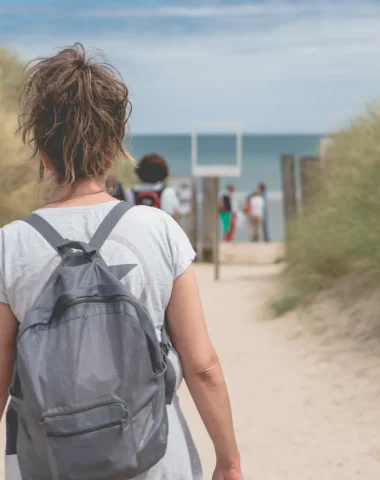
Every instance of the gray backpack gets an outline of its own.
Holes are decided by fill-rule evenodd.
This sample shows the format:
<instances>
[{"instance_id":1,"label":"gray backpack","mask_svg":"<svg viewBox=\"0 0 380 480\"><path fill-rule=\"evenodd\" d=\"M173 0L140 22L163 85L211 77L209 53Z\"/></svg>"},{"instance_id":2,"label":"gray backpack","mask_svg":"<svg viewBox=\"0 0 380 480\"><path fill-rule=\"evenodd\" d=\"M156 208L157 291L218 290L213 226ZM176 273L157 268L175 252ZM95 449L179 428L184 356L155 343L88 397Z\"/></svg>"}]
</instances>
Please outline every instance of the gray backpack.
<instances>
[{"instance_id":1,"label":"gray backpack","mask_svg":"<svg viewBox=\"0 0 380 480\"><path fill-rule=\"evenodd\" d=\"M124 201L111 210L98 229L89 244L64 239L40 216L33 214L24 220L42 234L63 259L46 284L20 327L17 340L17 355L11 390L11 402L7 417L7 454L17 453L23 480L123 480L130 479L148 470L164 456L167 444L168 428L166 404L170 403L175 384L174 368L166 358L171 347L164 327L162 345L158 342L152 320L148 312L120 280L133 269L134 265L107 266L99 253L101 247L127 209Z\"/></svg>"}]
</instances>

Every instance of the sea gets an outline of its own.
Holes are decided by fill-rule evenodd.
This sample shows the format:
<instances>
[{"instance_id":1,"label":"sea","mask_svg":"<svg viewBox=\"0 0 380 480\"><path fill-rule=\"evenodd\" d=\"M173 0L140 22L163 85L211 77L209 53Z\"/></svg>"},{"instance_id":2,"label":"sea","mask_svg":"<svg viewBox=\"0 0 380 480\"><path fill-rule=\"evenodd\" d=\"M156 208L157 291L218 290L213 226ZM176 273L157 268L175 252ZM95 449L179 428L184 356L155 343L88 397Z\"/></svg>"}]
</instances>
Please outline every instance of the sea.
<instances>
[{"instance_id":1,"label":"sea","mask_svg":"<svg viewBox=\"0 0 380 480\"><path fill-rule=\"evenodd\" d=\"M228 184L234 184L237 189L240 206L243 207L245 197L257 187L258 183L262 181L267 184L268 190L269 224L270 237L272 241L282 241L284 233L280 159L282 154L293 154L296 158L296 176L297 190L300 191L300 184L298 159L303 156L314 155L318 152L323 135L311 134L243 134L243 165L240 177L226 178L220 177L220 184L222 189ZM138 159L146 153L158 152L168 161L171 177L185 177L191 175L191 134L163 135L141 135L133 136L127 144L134 158ZM200 134L198 138L198 164L203 165L232 165L236 163L236 136L229 134ZM243 222L236 235L236 241L241 242L248 241L248 226ZM201 201L201 180L198 181L199 200Z\"/></svg>"}]
</instances>

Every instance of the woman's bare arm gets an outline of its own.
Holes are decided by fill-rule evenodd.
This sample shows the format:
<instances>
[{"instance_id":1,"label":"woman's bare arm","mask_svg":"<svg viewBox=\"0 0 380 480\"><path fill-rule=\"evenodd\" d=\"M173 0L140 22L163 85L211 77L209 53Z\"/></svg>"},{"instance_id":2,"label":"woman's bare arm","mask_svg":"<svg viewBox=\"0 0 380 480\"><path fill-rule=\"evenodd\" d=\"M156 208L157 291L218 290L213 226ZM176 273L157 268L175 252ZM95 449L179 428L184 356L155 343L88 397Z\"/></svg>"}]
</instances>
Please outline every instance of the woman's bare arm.
<instances>
[{"instance_id":1,"label":"woman's bare arm","mask_svg":"<svg viewBox=\"0 0 380 480\"><path fill-rule=\"evenodd\" d=\"M194 268L190 267L186 272L175 281L171 299L167 310L170 334L174 346L178 352L183 366L185 379L203 421L214 444L217 460L217 467L222 473L214 478L236 479L240 478L240 457L235 437L229 398L226 385L218 358L209 338L195 275ZM231 476L224 474L231 471Z\"/></svg>"},{"instance_id":2,"label":"woman's bare arm","mask_svg":"<svg viewBox=\"0 0 380 480\"><path fill-rule=\"evenodd\" d=\"M8 392L11 381L15 354L15 340L17 332L18 323L8 304L0 302L0 421L3 415L8 398Z\"/></svg>"}]
</instances>

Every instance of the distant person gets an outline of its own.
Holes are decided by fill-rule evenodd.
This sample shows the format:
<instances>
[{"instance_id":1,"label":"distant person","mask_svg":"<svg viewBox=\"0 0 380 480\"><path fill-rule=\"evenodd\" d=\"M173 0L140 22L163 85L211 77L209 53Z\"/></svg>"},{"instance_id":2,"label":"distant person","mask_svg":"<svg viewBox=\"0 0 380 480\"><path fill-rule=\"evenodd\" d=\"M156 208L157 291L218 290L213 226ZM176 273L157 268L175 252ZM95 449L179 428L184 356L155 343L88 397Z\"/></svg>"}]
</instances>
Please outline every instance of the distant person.
<instances>
[{"instance_id":1,"label":"distant person","mask_svg":"<svg viewBox=\"0 0 380 480\"><path fill-rule=\"evenodd\" d=\"M256 190L250 200L250 210L248 214L249 222L250 226L251 240L255 242L257 241L262 242L263 240L263 226L264 214L265 202L259 190Z\"/></svg>"},{"instance_id":2,"label":"distant person","mask_svg":"<svg viewBox=\"0 0 380 480\"><path fill-rule=\"evenodd\" d=\"M167 163L163 157L155 152L144 156L139 162L136 169L136 173L142 183L130 189L126 193L126 201L130 207L141 205L148 206L163 210L177 221L180 219L180 203L177 193L174 188L166 185L166 182L169 176L169 169Z\"/></svg>"},{"instance_id":3,"label":"distant person","mask_svg":"<svg viewBox=\"0 0 380 480\"><path fill-rule=\"evenodd\" d=\"M229 242L233 242L236 229L237 206L236 195L236 189L234 185L228 185L226 189L220 192L218 200L219 208L219 214L221 219L223 230L223 237L224 241Z\"/></svg>"},{"instance_id":4,"label":"distant person","mask_svg":"<svg viewBox=\"0 0 380 480\"><path fill-rule=\"evenodd\" d=\"M267 190L267 186L264 182L260 182L258 188L261 195L264 200L264 206L263 227L263 241L266 242L270 242L269 227L269 212L268 203Z\"/></svg>"},{"instance_id":5,"label":"distant person","mask_svg":"<svg viewBox=\"0 0 380 480\"><path fill-rule=\"evenodd\" d=\"M110 175L107 180L107 190L109 194L110 195L114 198L121 201L125 201L125 194L123 186L121 182L117 180L115 176L114 175Z\"/></svg>"}]
</instances>

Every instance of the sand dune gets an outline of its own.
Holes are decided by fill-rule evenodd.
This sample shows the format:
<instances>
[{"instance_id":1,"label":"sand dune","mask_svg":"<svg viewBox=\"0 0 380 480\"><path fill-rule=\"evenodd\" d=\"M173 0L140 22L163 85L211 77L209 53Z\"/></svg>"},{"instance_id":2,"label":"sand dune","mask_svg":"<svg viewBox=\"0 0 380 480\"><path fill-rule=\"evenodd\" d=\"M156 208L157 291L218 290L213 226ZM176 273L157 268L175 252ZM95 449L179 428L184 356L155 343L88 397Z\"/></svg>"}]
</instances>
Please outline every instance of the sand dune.
<instances>
[{"instance_id":1,"label":"sand dune","mask_svg":"<svg viewBox=\"0 0 380 480\"><path fill-rule=\"evenodd\" d=\"M327 328L326 318L337 315L337 307L333 299L324 297L318 300L320 308L302 310L277 320L270 319L266 305L276 292L278 274L282 267L265 262L253 261L251 266L223 265L222 280L217 285L212 281L212 266L197 265L197 270L210 332L221 358L230 389L238 438L243 459L245 480L351 480L355 479L374 480L380 478L380 437L379 430L380 358L379 349L355 348L357 342L347 339L338 328L335 335ZM181 400L200 450L205 470L205 480L210 480L214 462L213 449L185 388L181 393ZM307 326L311 323L319 328L318 335Z\"/></svg>"}]
</instances>

